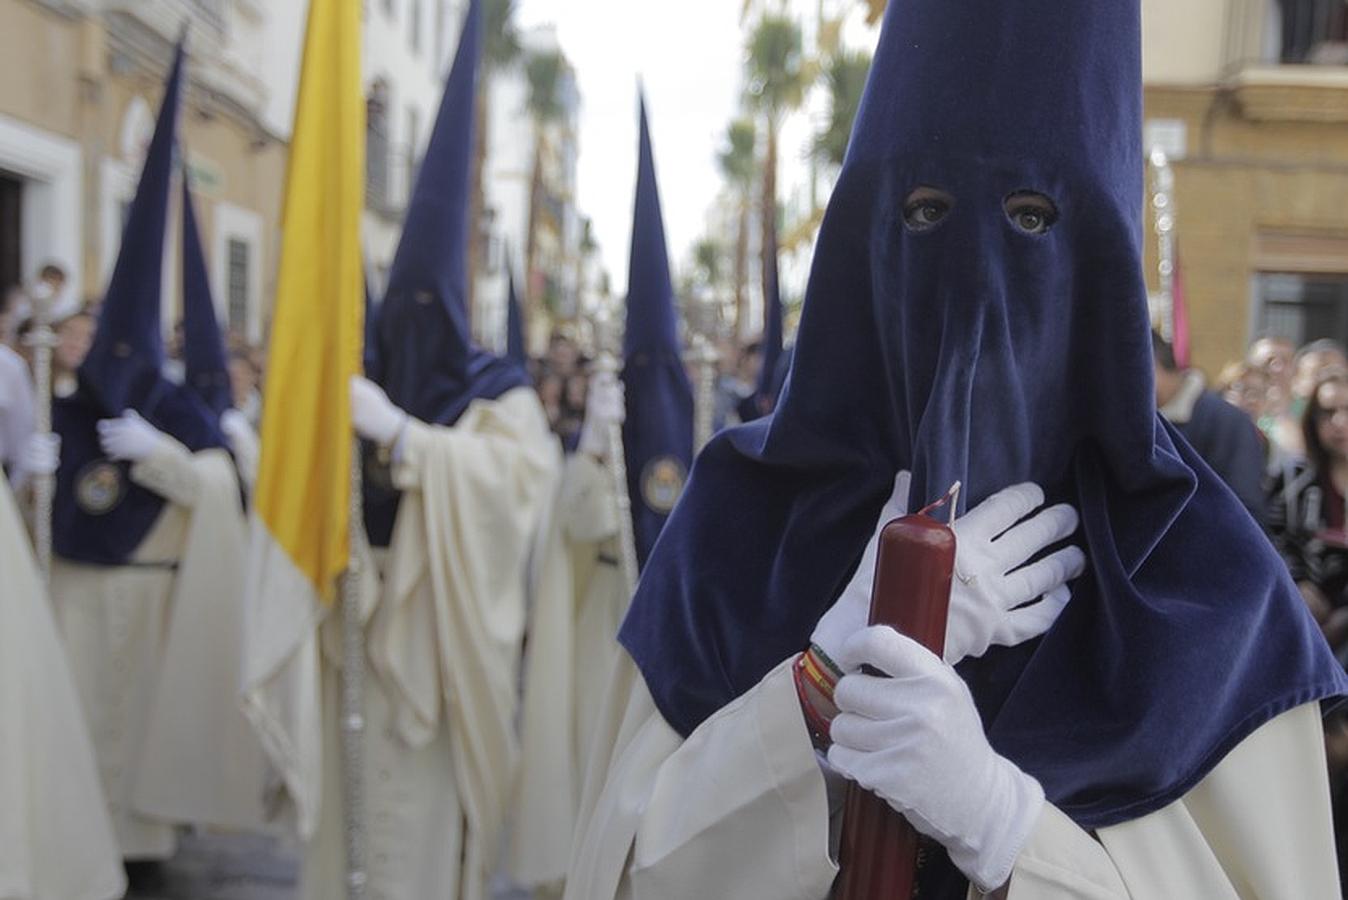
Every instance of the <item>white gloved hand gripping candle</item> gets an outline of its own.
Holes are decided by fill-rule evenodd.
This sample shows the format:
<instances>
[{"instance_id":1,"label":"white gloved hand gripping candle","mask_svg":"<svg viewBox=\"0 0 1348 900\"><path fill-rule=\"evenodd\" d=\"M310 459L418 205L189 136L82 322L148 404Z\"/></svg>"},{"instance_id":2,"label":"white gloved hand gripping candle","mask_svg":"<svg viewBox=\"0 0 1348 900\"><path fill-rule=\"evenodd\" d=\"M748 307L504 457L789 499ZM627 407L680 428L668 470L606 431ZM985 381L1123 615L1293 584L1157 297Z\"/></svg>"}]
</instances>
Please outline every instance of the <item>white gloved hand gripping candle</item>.
<instances>
[{"instance_id":1,"label":"white gloved hand gripping candle","mask_svg":"<svg viewBox=\"0 0 1348 900\"><path fill-rule=\"evenodd\" d=\"M833 698L840 712L831 725L832 742L827 761L839 773L877 795L907 819L915 829L942 844L953 862L981 891L993 891L1005 883L1042 810L1045 798L1040 784L990 747L968 686L952 667L916 642L883 625L860 631L844 644L838 662L849 673L838 684ZM871 666L884 676L861 674L862 666Z\"/></svg>"},{"instance_id":2,"label":"white gloved hand gripping candle","mask_svg":"<svg viewBox=\"0 0 1348 900\"><path fill-rule=\"evenodd\" d=\"M1071 545L1031 564L1025 564L1050 547L1070 537L1078 529L1079 517L1071 506L1059 505L1034 513L1045 503L1042 488L1026 483L997 492L956 522L957 556L943 659L952 665L970 657L981 657L993 645L1014 646L1043 634L1054 624L1070 598L1068 582L1080 576L1085 569L1085 554ZM853 577L833 607L820 619L810 642L835 663L844 643L868 624L880 532L891 521L906 514L910 480L909 473L901 471Z\"/></svg>"}]
</instances>

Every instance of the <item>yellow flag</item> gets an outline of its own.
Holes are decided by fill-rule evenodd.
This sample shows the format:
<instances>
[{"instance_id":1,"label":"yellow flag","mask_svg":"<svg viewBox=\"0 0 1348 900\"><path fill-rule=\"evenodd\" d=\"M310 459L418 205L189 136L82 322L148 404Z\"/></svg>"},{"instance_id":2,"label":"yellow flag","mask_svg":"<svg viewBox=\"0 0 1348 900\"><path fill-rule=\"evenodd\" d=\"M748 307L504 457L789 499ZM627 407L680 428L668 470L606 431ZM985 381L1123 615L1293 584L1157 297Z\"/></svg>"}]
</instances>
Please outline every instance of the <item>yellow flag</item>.
<instances>
[{"instance_id":1,"label":"yellow flag","mask_svg":"<svg viewBox=\"0 0 1348 900\"><path fill-rule=\"evenodd\" d=\"M284 202L282 246L266 380L258 480L254 491L248 589L246 597L243 707L286 787L302 840L312 838L319 820L323 776L321 674L318 629L335 598L337 579L348 563L350 548L352 429L348 381L359 370L363 332L363 281L360 230L364 182L364 108L360 80L361 0L311 0Z\"/></svg>"},{"instance_id":2,"label":"yellow flag","mask_svg":"<svg viewBox=\"0 0 1348 900\"><path fill-rule=\"evenodd\" d=\"M360 225L364 190L365 111L360 82L360 0L314 0L310 10L286 186L282 244L265 389L261 457L254 502L258 519L325 603L333 600L337 577L348 563L352 449L349 379L359 371L362 339L363 283Z\"/></svg>"}]
</instances>

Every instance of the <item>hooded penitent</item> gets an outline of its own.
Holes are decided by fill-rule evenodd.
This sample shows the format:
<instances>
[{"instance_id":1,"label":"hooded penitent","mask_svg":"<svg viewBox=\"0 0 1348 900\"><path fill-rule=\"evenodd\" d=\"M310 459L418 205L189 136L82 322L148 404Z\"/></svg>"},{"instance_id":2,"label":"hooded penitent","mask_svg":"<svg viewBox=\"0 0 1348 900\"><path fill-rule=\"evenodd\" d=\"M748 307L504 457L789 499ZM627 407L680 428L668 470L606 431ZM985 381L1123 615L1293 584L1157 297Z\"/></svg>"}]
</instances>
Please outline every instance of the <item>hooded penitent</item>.
<instances>
[{"instance_id":1,"label":"hooded penitent","mask_svg":"<svg viewBox=\"0 0 1348 900\"><path fill-rule=\"evenodd\" d=\"M231 390L226 351L210 289L208 273L191 195L185 175L182 188L183 315L185 382L217 417L232 406Z\"/></svg>"},{"instance_id":2,"label":"hooded penitent","mask_svg":"<svg viewBox=\"0 0 1348 900\"><path fill-rule=\"evenodd\" d=\"M639 164L631 245L622 378L626 394L626 416L623 433L637 557L643 565L682 491L692 458L693 399L682 357L662 214L644 98L640 110Z\"/></svg>"},{"instance_id":3,"label":"hooded penitent","mask_svg":"<svg viewBox=\"0 0 1348 900\"><path fill-rule=\"evenodd\" d=\"M897 471L912 470L911 509L939 496L956 480L964 482L963 509L1019 481L1038 481L1051 500L1076 505L1089 566L1058 623L1042 640L1011 650L999 648L962 666L994 747L1041 781L1049 799L1087 830L1133 819L1178 799L1255 728L1287 709L1343 692L1348 684L1268 541L1231 493L1156 412L1141 248L1143 180L1138 0L962 0L891 1L849 152L821 231L789 378L774 416L718 436L704 453L647 569L621 634L665 718L684 735L802 648L853 572ZM1052 213L1018 213L1026 191L1050 198Z\"/></svg>"},{"instance_id":4,"label":"hooded penitent","mask_svg":"<svg viewBox=\"0 0 1348 900\"><path fill-rule=\"evenodd\" d=\"M489 400L529 383L525 371L474 346L469 329L466 296L471 160L474 143L474 107L482 39L480 0L469 5L459 49L447 80L438 116L416 184L375 327L379 382L394 403L416 419L432 424L453 425L474 399ZM370 539L377 547L389 544L399 497L390 489L371 486L366 490L366 523Z\"/></svg>"},{"instance_id":5,"label":"hooded penitent","mask_svg":"<svg viewBox=\"0 0 1348 900\"><path fill-rule=\"evenodd\" d=\"M507 262L508 291L507 296L507 326L506 333L507 339L505 359L523 368L528 363L523 318L516 290L513 267Z\"/></svg>"},{"instance_id":6,"label":"hooded penitent","mask_svg":"<svg viewBox=\"0 0 1348 900\"><path fill-rule=\"evenodd\" d=\"M137 191L128 214L119 255L103 303L93 344L79 372L77 393L53 403L53 427L63 440L53 516L53 535L56 552L65 558L90 563L119 566L128 560L159 517L164 499L130 481L128 464L110 461L100 452L96 422L133 410L193 451L225 446L216 417L192 390L172 383L161 375L164 357L160 312L163 258L184 51L178 46Z\"/></svg>"}]
</instances>

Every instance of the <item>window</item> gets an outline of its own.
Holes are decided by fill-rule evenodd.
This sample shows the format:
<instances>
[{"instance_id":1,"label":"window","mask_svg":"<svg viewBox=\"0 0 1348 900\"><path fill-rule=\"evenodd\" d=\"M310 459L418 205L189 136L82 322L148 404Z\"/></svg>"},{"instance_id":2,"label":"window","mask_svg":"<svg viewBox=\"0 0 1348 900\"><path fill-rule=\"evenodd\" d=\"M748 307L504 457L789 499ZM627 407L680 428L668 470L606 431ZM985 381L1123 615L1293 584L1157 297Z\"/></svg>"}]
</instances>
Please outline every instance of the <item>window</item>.
<instances>
[{"instance_id":1,"label":"window","mask_svg":"<svg viewBox=\"0 0 1348 900\"><path fill-rule=\"evenodd\" d=\"M1288 64L1348 65L1348 8L1342 0L1280 0L1281 62Z\"/></svg>"},{"instance_id":2,"label":"window","mask_svg":"<svg viewBox=\"0 0 1348 900\"><path fill-rule=\"evenodd\" d=\"M382 0L382 4L385 15L391 20L395 17L396 13L394 4L394 0Z\"/></svg>"},{"instance_id":3,"label":"window","mask_svg":"<svg viewBox=\"0 0 1348 900\"><path fill-rule=\"evenodd\" d=\"M1265 273L1258 276L1257 289L1261 311L1261 319L1258 333L1285 336L1299 345L1327 337L1348 344L1348 274L1308 275L1280 273Z\"/></svg>"},{"instance_id":4,"label":"window","mask_svg":"<svg viewBox=\"0 0 1348 900\"><path fill-rule=\"evenodd\" d=\"M372 208L379 209L387 207L389 194L389 142L387 116L388 93L386 84L382 80L376 82L372 88L367 103L367 177L366 186L367 202Z\"/></svg>"},{"instance_id":5,"label":"window","mask_svg":"<svg viewBox=\"0 0 1348 900\"><path fill-rule=\"evenodd\" d=\"M241 334L248 334L249 306L250 246L246 241L231 237L228 241L227 295L228 301L228 325L231 331Z\"/></svg>"},{"instance_id":6,"label":"window","mask_svg":"<svg viewBox=\"0 0 1348 900\"><path fill-rule=\"evenodd\" d=\"M413 53L419 55L421 51L421 20L422 4L421 0L410 0L408 11L409 43Z\"/></svg>"},{"instance_id":7,"label":"window","mask_svg":"<svg viewBox=\"0 0 1348 900\"><path fill-rule=\"evenodd\" d=\"M0 171L0 301L3 301L5 292L22 281L23 275L21 264L22 230L22 206L23 184L19 179Z\"/></svg>"}]
</instances>

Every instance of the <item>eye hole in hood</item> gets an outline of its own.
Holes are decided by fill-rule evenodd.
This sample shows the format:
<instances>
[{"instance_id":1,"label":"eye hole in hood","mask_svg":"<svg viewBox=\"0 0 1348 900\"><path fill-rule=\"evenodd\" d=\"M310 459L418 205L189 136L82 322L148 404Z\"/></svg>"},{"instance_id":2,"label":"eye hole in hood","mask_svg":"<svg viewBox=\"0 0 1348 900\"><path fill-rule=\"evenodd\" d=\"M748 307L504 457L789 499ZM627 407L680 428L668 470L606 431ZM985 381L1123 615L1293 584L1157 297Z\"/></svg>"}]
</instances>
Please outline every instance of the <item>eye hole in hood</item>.
<instances>
[{"instance_id":1,"label":"eye hole in hood","mask_svg":"<svg viewBox=\"0 0 1348 900\"><path fill-rule=\"evenodd\" d=\"M1059 217L1057 206L1049 197L1035 191L1023 190L1012 193L1004 200L1004 209L1012 224L1023 233L1036 236L1045 234L1052 229Z\"/></svg>"}]
</instances>

